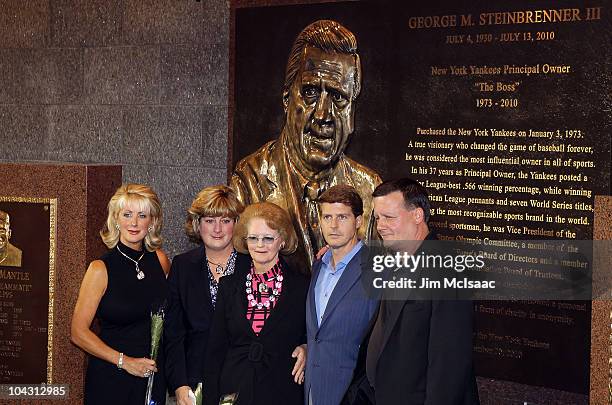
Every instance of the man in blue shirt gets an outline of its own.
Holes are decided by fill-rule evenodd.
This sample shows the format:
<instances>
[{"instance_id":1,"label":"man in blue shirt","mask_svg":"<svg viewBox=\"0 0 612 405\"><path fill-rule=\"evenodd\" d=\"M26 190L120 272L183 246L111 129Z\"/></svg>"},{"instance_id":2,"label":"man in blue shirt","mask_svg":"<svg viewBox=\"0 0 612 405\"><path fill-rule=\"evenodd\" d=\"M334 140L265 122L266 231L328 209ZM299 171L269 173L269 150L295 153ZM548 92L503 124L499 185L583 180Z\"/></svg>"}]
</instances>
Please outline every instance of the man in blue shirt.
<instances>
[{"instance_id":1,"label":"man in blue shirt","mask_svg":"<svg viewBox=\"0 0 612 405\"><path fill-rule=\"evenodd\" d=\"M361 283L362 266L367 264L365 247L358 237L358 231L363 221L363 202L356 190L349 185L337 185L328 189L319 197L321 230L329 249L322 257L313 264L311 282L307 300L306 316L308 349L305 386L306 403L313 405L339 405L351 381L359 352L360 345L377 308L377 301L368 297Z\"/></svg>"}]
</instances>

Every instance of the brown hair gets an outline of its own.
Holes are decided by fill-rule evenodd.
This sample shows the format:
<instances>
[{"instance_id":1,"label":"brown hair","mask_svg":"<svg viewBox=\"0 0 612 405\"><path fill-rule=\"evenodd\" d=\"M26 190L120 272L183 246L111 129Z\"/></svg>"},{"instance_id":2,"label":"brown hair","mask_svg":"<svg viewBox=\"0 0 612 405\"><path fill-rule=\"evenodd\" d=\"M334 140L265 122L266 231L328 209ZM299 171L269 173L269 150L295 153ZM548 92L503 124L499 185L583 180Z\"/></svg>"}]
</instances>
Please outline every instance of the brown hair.
<instances>
[{"instance_id":1,"label":"brown hair","mask_svg":"<svg viewBox=\"0 0 612 405\"><path fill-rule=\"evenodd\" d=\"M382 197L397 191L401 192L403 196L405 208L409 210L415 208L419 208L423 209L425 223L428 223L430 216L430 203L427 191L421 184L416 181L409 178L401 178L399 179L386 181L377 186L373 193L373 198Z\"/></svg>"},{"instance_id":2,"label":"brown hair","mask_svg":"<svg viewBox=\"0 0 612 405\"><path fill-rule=\"evenodd\" d=\"M199 231L199 222L202 217L226 217L237 220L244 207L238 199L234 190L227 186L223 185L217 185L204 188L197 195L190 206L185 224L185 231L191 242L197 243L201 242L201 237Z\"/></svg>"},{"instance_id":3,"label":"brown hair","mask_svg":"<svg viewBox=\"0 0 612 405\"><path fill-rule=\"evenodd\" d=\"M318 200L319 203L341 203L350 207L355 217L357 217L363 214L363 203L362 199L354 187L347 185L337 185L328 189L322 193Z\"/></svg>"},{"instance_id":4,"label":"brown hair","mask_svg":"<svg viewBox=\"0 0 612 405\"><path fill-rule=\"evenodd\" d=\"M276 204L268 202L261 202L247 206L241 216L234 230L233 241L234 248L239 252L248 254L248 250L245 238L248 232L248 226L251 220L257 218L263 219L268 227L279 232L281 238L284 243L284 246L279 253L286 255L293 253L297 247L297 236L288 213Z\"/></svg>"}]
</instances>

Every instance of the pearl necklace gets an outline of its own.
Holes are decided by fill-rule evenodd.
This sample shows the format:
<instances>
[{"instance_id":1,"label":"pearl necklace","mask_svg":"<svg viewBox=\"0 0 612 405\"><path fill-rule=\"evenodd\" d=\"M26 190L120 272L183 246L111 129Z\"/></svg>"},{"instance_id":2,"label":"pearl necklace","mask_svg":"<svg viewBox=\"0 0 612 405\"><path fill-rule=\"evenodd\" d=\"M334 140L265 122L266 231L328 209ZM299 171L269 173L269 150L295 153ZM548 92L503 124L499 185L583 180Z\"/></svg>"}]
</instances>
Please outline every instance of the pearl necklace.
<instances>
[{"instance_id":1,"label":"pearl necklace","mask_svg":"<svg viewBox=\"0 0 612 405\"><path fill-rule=\"evenodd\" d=\"M144 251L141 255L137 260L135 260L130 257L120 250L119 246L117 245L116 247L119 252L120 253L126 258L133 262L134 262L138 280L141 280L145 278L145 275L141 269L140 271L139 265L139 261L143 258L144 254Z\"/></svg>"},{"instance_id":2,"label":"pearl necklace","mask_svg":"<svg viewBox=\"0 0 612 405\"><path fill-rule=\"evenodd\" d=\"M258 302L259 300L255 298L255 296L252 289L253 273L251 272L247 274L245 284L246 288L247 298L251 306L255 306L259 309L262 309L263 307L268 308L277 300L280 294L282 287L283 276L280 274L272 278L276 280L274 284L274 288L272 290L272 295L265 301ZM269 287L263 282L258 283L258 290L260 294L269 292Z\"/></svg>"}]
</instances>

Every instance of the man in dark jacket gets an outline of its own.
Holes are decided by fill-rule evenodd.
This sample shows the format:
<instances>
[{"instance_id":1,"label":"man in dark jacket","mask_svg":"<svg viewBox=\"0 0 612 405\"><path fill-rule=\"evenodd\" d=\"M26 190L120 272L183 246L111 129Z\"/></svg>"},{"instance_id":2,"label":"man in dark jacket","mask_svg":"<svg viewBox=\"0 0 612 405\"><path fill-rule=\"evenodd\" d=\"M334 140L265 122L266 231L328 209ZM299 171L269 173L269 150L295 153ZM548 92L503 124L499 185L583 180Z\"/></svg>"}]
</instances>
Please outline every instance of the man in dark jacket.
<instances>
[{"instance_id":1,"label":"man in dark jacket","mask_svg":"<svg viewBox=\"0 0 612 405\"><path fill-rule=\"evenodd\" d=\"M424 299L387 299L382 301L377 318L371 333L367 350L366 367L367 380L374 391L373 395L377 404L432 405L474 405L479 403L472 363L472 350L473 312L471 301ZM405 252L416 255L425 240L436 239L427 226L430 213L430 206L426 190L416 181L406 179L384 182L376 188L373 194L374 215L377 222L377 229L386 248L396 252ZM383 297L388 296L385 290Z\"/></svg>"}]
</instances>

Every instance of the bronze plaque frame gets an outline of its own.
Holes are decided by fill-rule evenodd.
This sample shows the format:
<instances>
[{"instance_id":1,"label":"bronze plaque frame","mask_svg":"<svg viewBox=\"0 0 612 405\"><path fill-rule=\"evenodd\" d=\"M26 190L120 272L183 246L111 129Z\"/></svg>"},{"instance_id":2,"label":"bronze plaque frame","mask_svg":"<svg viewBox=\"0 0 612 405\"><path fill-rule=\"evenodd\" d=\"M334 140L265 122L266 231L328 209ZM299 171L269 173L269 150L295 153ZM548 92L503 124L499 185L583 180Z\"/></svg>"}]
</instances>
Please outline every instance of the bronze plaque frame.
<instances>
[{"instance_id":1,"label":"bronze plaque frame","mask_svg":"<svg viewBox=\"0 0 612 405\"><path fill-rule=\"evenodd\" d=\"M46 377L46 383L50 385L53 381L53 343L55 282L56 276L55 272L56 252L57 204L57 198L16 197L14 196L0 196L0 210L8 212L11 217L11 228L14 233L14 228L15 222L19 223L23 218L23 213L30 211L43 204L43 211L48 211L49 218L48 249L48 291L47 322L46 326L47 334ZM18 206L20 215L15 217L11 213L10 207ZM34 250L29 253L25 250L23 261L27 255L40 254L44 253ZM39 383L43 381L19 381L19 383ZM0 265L4 270L10 271L16 267L3 267ZM26 249L22 243L21 248Z\"/></svg>"}]
</instances>

